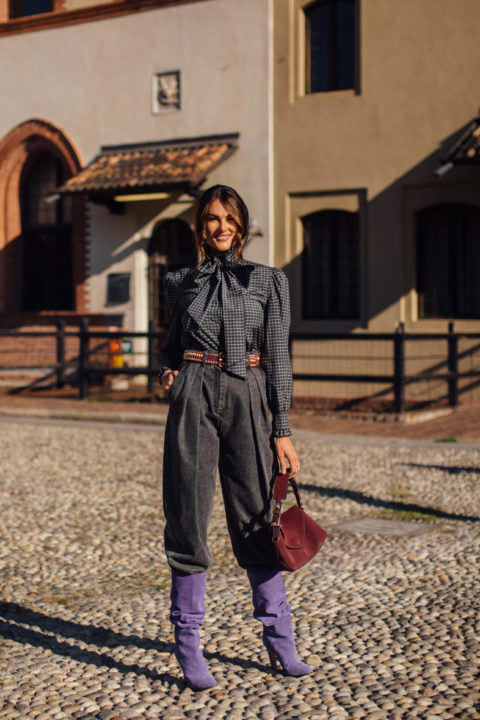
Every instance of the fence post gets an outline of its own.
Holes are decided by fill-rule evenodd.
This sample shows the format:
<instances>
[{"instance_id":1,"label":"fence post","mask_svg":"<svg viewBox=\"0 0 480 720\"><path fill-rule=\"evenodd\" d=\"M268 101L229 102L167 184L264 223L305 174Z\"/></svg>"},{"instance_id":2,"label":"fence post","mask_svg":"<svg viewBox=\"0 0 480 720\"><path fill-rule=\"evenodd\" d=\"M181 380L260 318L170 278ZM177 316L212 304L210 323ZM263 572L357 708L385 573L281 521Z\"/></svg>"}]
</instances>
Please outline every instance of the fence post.
<instances>
[{"instance_id":1,"label":"fence post","mask_svg":"<svg viewBox=\"0 0 480 720\"><path fill-rule=\"evenodd\" d=\"M66 367L65 360L65 329L66 323L64 319L58 319L56 324L57 324L56 348L57 378L56 385L57 389L62 389L65 384L65 371Z\"/></svg>"},{"instance_id":2,"label":"fence post","mask_svg":"<svg viewBox=\"0 0 480 720\"><path fill-rule=\"evenodd\" d=\"M88 356L88 320L85 318L81 318L79 332L79 365L78 369L79 379L79 395L80 399L87 399L89 393L87 368Z\"/></svg>"},{"instance_id":3,"label":"fence post","mask_svg":"<svg viewBox=\"0 0 480 720\"><path fill-rule=\"evenodd\" d=\"M405 401L405 352L404 345L405 341L403 323L400 323L398 327L396 328L394 338L394 397L395 413L401 413L404 411Z\"/></svg>"},{"instance_id":4,"label":"fence post","mask_svg":"<svg viewBox=\"0 0 480 720\"><path fill-rule=\"evenodd\" d=\"M453 322L449 322L448 329L448 369L449 373L448 386L448 398L449 406L454 407L458 406L458 336L455 334Z\"/></svg>"},{"instance_id":5,"label":"fence post","mask_svg":"<svg viewBox=\"0 0 480 720\"><path fill-rule=\"evenodd\" d=\"M154 366L154 345L155 345L153 336L154 328L154 322L150 319L148 323L148 344L147 365L148 369L147 384L147 390L149 394L153 394L154 390L154 384L155 380L154 376L151 372Z\"/></svg>"}]
</instances>

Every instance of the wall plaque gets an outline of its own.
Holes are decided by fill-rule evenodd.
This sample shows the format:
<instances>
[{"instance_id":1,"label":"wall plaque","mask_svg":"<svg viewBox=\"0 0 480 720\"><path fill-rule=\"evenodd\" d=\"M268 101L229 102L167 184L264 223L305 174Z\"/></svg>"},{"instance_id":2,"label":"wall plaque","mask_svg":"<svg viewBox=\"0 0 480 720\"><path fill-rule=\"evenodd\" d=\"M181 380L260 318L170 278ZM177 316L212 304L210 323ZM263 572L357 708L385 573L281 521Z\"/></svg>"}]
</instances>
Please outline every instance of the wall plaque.
<instances>
[{"instance_id":1,"label":"wall plaque","mask_svg":"<svg viewBox=\"0 0 480 720\"><path fill-rule=\"evenodd\" d=\"M154 74L152 80L152 110L153 114L162 114L180 110L181 104L181 93L180 70Z\"/></svg>"}]
</instances>

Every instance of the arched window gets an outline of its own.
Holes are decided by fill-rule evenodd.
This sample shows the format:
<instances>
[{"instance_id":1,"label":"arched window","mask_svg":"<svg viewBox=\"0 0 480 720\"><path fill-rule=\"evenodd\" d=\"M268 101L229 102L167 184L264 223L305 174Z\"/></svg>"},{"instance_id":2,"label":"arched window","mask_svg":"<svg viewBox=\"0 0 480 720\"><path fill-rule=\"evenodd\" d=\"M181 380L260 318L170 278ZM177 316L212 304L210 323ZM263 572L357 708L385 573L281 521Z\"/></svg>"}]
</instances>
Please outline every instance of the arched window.
<instances>
[{"instance_id":1,"label":"arched window","mask_svg":"<svg viewBox=\"0 0 480 720\"><path fill-rule=\"evenodd\" d=\"M66 178L63 164L53 153L41 152L29 166L22 180L21 193L22 239L22 308L27 311L56 310L74 310L72 254L72 224L70 199L52 199L55 189L61 185Z\"/></svg>"},{"instance_id":2,"label":"arched window","mask_svg":"<svg viewBox=\"0 0 480 720\"><path fill-rule=\"evenodd\" d=\"M196 263L196 252L193 232L185 221L177 218L173 218L164 221L157 225L153 233L148 247L149 263L149 314L156 327L165 326L169 322L166 292L163 286L163 280L167 272Z\"/></svg>"},{"instance_id":3,"label":"arched window","mask_svg":"<svg viewBox=\"0 0 480 720\"><path fill-rule=\"evenodd\" d=\"M308 319L356 319L360 317L359 298L359 213L335 210L323 210L302 218L304 233L303 272L303 318Z\"/></svg>"},{"instance_id":4,"label":"arched window","mask_svg":"<svg viewBox=\"0 0 480 720\"><path fill-rule=\"evenodd\" d=\"M305 8L306 66L306 93L312 93L348 89L356 89L357 71L357 0L320 0Z\"/></svg>"},{"instance_id":5,"label":"arched window","mask_svg":"<svg viewBox=\"0 0 480 720\"><path fill-rule=\"evenodd\" d=\"M450 203L430 207L417 212L417 276L418 316L426 318L480 318L480 207L466 204Z\"/></svg>"}]
</instances>

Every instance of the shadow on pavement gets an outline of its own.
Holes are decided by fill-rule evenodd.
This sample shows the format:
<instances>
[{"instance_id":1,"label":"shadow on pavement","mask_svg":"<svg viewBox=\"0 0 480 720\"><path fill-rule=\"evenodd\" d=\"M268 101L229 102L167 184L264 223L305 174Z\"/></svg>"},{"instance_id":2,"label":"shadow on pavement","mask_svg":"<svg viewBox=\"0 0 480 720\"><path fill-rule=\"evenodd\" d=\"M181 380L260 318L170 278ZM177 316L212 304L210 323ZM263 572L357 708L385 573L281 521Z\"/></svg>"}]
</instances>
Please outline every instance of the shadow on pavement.
<instances>
[{"instance_id":1,"label":"shadow on pavement","mask_svg":"<svg viewBox=\"0 0 480 720\"><path fill-rule=\"evenodd\" d=\"M310 484L302 484L300 488L302 491L314 492L326 497L336 497L352 501L362 505L366 505L384 509L408 512L415 512L434 517L459 521L480 522L480 517L452 513L441 509L414 503L408 503L397 501L380 499L366 494L360 491L355 491L342 488L330 487L321 487Z\"/></svg>"},{"instance_id":2,"label":"shadow on pavement","mask_svg":"<svg viewBox=\"0 0 480 720\"><path fill-rule=\"evenodd\" d=\"M173 652L173 644L139 637L134 635L124 635L106 628L80 624L43 614L13 603L2 602L0 608L0 635L16 642L47 649L63 657L68 657L76 661L101 667L114 668L123 673L133 672L153 680L160 680L173 685L182 686L182 681L166 673L162 673L134 664L130 665L120 660L116 660L107 654L86 649L65 641L60 641L45 632L58 634L77 639L89 644L94 644L104 647L113 647L133 645L145 649L154 649L161 652Z\"/></svg>"},{"instance_id":3,"label":"shadow on pavement","mask_svg":"<svg viewBox=\"0 0 480 720\"><path fill-rule=\"evenodd\" d=\"M174 649L173 643L145 638L135 635L127 635L113 631L108 628L82 624L47 615L24 607L15 603L0 602L0 636L18 643L47 649L60 656L70 658L76 661L101 667L112 668L126 674L132 672L140 676L144 676L151 680L158 680L183 689L185 684L183 679L173 677L167 673L161 673L136 664L130 665L101 652L93 651L65 641L59 641L49 633L66 636L91 644L110 648L133 645L141 649L172 653ZM254 668L269 672L269 667L256 661L226 656L220 652L204 652L205 659L216 659L223 663L231 663L246 669Z\"/></svg>"},{"instance_id":4,"label":"shadow on pavement","mask_svg":"<svg viewBox=\"0 0 480 720\"><path fill-rule=\"evenodd\" d=\"M432 464L414 463L405 463L403 464L409 467L413 467L431 469L436 469L444 471L449 474L454 475L464 473L469 473L480 474L480 468L471 467L455 466L436 465Z\"/></svg>"}]
</instances>

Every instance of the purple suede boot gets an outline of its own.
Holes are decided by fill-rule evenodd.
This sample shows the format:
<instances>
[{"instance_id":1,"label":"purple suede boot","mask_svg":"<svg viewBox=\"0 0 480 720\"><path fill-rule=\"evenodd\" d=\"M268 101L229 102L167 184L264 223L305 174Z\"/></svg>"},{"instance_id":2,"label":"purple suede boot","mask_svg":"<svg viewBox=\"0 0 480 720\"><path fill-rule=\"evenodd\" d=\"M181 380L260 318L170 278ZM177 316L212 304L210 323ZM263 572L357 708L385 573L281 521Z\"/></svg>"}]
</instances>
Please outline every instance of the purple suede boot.
<instances>
[{"instance_id":1,"label":"purple suede boot","mask_svg":"<svg viewBox=\"0 0 480 720\"><path fill-rule=\"evenodd\" d=\"M291 612L287 600L285 588L281 572L275 571L260 573L247 572L252 589L252 597L254 608L254 617L263 623L263 641L268 653L273 673L276 674L276 661L279 660L285 673L291 676L302 676L312 672L312 668L297 657L293 632Z\"/></svg>"},{"instance_id":2,"label":"purple suede boot","mask_svg":"<svg viewBox=\"0 0 480 720\"><path fill-rule=\"evenodd\" d=\"M175 656L183 672L187 685L194 690L205 690L218 684L208 669L200 647L200 640L198 629L203 623L205 613L204 604L206 573L186 574L172 570L172 580L170 620L174 626L175 644Z\"/></svg>"}]
</instances>

